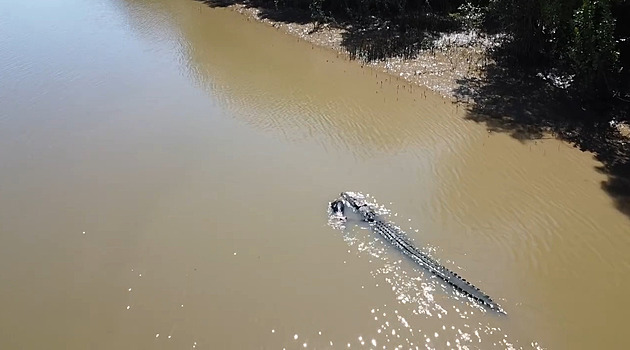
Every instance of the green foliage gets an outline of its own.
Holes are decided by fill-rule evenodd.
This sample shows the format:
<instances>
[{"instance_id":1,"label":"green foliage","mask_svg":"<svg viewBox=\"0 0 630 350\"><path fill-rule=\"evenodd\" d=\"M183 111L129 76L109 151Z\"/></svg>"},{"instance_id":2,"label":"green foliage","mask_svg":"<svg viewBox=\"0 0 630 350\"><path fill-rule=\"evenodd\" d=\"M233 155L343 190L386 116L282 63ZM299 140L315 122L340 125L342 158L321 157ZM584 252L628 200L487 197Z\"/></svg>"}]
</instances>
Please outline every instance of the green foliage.
<instances>
[{"instance_id":1,"label":"green foliage","mask_svg":"<svg viewBox=\"0 0 630 350\"><path fill-rule=\"evenodd\" d=\"M573 91L586 98L599 99L608 96L619 95L622 77L619 73L620 69L620 53L618 45L620 39L616 29L617 18L623 17L622 10L616 13L612 11L614 3L623 3L623 0L545 0L522 1L516 0L492 0L489 6L488 17L496 19L497 30L511 35L512 39L506 47L505 55L525 66L536 67L540 69L556 69L574 77Z\"/></svg>"},{"instance_id":2,"label":"green foliage","mask_svg":"<svg viewBox=\"0 0 630 350\"><path fill-rule=\"evenodd\" d=\"M616 41L614 35L616 22L612 15L609 1L584 0L582 5L574 14L574 34L570 49L571 62L577 78L576 83L580 85L582 90L592 89L600 95L611 91L612 87L609 82L618 70L619 53L616 47Z\"/></svg>"},{"instance_id":3,"label":"green foliage","mask_svg":"<svg viewBox=\"0 0 630 350\"><path fill-rule=\"evenodd\" d=\"M470 30L474 30L481 29L485 20L486 13L487 9L478 5L476 5L470 2L465 2L457 8L458 12L453 15L462 25L466 29Z\"/></svg>"},{"instance_id":4,"label":"green foliage","mask_svg":"<svg viewBox=\"0 0 630 350\"><path fill-rule=\"evenodd\" d=\"M324 12L323 8L323 4L324 0L312 0L309 5L309 8L311 15L314 21L321 22L326 21L327 17Z\"/></svg>"}]
</instances>

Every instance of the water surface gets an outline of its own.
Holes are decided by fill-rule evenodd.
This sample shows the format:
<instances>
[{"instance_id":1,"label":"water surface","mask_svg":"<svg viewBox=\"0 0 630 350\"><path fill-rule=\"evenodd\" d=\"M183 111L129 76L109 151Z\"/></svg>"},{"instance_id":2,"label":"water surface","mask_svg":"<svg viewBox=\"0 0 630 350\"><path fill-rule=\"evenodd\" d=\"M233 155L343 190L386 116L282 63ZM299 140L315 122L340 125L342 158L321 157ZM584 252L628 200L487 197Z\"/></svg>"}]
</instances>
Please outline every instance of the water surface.
<instances>
[{"instance_id":1,"label":"water surface","mask_svg":"<svg viewBox=\"0 0 630 350\"><path fill-rule=\"evenodd\" d=\"M93 349L196 348L200 349L479 348L621 348L624 342L630 270L629 220L617 211L599 184L606 178L593 169L599 165L591 156L552 139L523 143L503 134L490 134L481 126L464 119L464 110L431 93L352 62L225 9L213 9L192 0L60 0L37 3L2 0L0 8L0 296L4 302L0 320L0 348ZM505 317L480 309L416 267L370 232L351 222L343 233L326 225L326 204L344 190L364 191L389 208L393 219L424 249L491 295L509 313Z\"/></svg>"}]
</instances>

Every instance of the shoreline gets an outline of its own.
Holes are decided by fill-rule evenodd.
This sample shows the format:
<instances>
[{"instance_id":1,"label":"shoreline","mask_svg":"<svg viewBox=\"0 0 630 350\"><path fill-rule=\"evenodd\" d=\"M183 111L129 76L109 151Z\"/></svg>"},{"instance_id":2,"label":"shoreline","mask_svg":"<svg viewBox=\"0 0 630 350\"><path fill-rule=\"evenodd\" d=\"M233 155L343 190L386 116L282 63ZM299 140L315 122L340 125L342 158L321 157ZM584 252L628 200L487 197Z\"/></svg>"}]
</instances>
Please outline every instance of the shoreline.
<instances>
[{"instance_id":1,"label":"shoreline","mask_svg":"<svg viewBox=\"0 0 630 350\"><path fill-rule=\"evenodd\" d=\"M414 58L390 57L385 59L368 61L351 55L342 44L345 29L332 26L327 23L318 26L310 21L303 23L278 21L262 16L263 9L239 3L230 3L223 6L248 18L281 30L286 34L300 39L322 48L328 49L362 66L367 66L413 85L427 89L454 103L462 104L474 110L478 102L473 95L478 94L477 87L465 86L466 94L456 90L465 87L460 81L479 82L488 76L483 69L496 63L489 53L490 50L500 45L503 36L499 35L490 36L473 31L465 32L444 33L439 37L432 40L433 46L429 49L420 49ZM626 142L630 142L630 123L613 121L609 123ZM545 134L556 137L554 130L550 129Z\"/></svg>"},{"instance_id":2,"label":"shoreline","mask_svg":"<svg viewBox=\"0 0 630 350\"><path fill-rule=\"evenodd\" d=\"M426 88L455 103L464 103L469 104L473 102L470 98L463 100L455 91L460 85L457 80L477 80L483 77L483 68L493 63L492 58L487 54L488 50L497 45L500 36L490 37L472 31L449 34L445 34L434 40L435 47L421 50L412 58L391 57L381 60L368 61L353 57L342 45L343 35L347 30L323 24L317 28L315 23L309 22L304 24L276 21L261 16L262 9L241 4L229 4L226 8L239 13L251 19L281 30L287 34L323 48L332 50L348 59L390 75L414 85Z\"/></svg>"},{"instance_id":3,"label":"shoreline","mask_svg":"<svg viewBox=\"0 0 630 350\"><path fill-rule=\"evenodd\" d=\"M602 190L609 194L619 211L630 217L630 176L630 122L614 118L597 122L588 118L589 112L564 100L554 101L553 88L538 80L532 88L530 79L521 82L522 77L498 74L490 51L501 43L502 35L489 36L472 32L458 32L433 38L433 46L429 49L421 49L411 58L391 57L381 60L370 61L355 57L342 44L346 30L325 24L318 26L310 21L300 23L277 21L262 16L262 9L233 3L225 7L251 19L278 29L289 35L334 52L362 66L366 66L430 91L469 110L465 118L485 125L489 133L497 132L506 133L521 141L534 141L549 137L562 141L581 151L590 152L601 165L597 170L606 174L607 180L601 184ZM566 117L567 113L578 113L587 118L574 120Z\"/></svg>"}]
</instances>

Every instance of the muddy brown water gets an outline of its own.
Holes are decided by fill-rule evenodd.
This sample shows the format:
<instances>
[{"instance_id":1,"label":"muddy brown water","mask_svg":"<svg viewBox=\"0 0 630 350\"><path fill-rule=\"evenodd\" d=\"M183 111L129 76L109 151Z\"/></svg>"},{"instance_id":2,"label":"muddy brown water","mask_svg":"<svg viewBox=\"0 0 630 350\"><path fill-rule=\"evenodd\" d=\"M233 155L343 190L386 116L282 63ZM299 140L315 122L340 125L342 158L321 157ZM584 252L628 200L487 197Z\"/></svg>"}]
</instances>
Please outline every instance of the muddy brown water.
<instances>
[{"instance_id":1,"label":"muddy brown water","mask_svg":"<svg viewBox=\"0 0 630 350\"><path fill-rule=\"evenodd\" d=\"M0 344L1 349L283 349L534 348L565 349L622 348L627 344L630 274L630 220L617 211L599 184L606 179L591 156L552 139L523 143L503 134L489 134L483 126L464 120L464 110L419 87L412 90L403 83L225 9L211 9L193 0L62 0L43 2L3 1L0 5ZM479 308L417 267L354 221L342 232L327 225L326 204L343 190L364 191L391 210L390 218L404 228L417 244L492 296L508 312L505 317Z\"/></svg>"}]
</instances>

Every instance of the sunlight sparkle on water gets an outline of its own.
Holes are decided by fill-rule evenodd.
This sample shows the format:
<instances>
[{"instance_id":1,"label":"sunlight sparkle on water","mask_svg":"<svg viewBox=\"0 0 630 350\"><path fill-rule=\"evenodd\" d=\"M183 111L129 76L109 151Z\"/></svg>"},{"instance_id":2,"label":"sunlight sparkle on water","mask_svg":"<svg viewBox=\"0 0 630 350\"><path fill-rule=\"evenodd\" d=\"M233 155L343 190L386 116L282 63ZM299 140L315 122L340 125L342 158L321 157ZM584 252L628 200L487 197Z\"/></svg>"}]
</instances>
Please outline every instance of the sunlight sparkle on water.
<instances>
[{"instance_id":1,"label":"sunlight sparkle on water","mask_svg":"<svg viewBox=\"0 0 630 350\"><path fill-rule=\"evenodd\" d=\"M374 339L368 334L358 337L358 344L372 348L377 348L372 341L379 343L378 348L418 348L418 344L411 341L421 335L423 340L421 348L435 348L448 342L448 347L454 346L461 349L468 348L473 344L482 342L482 334L492 334L491 325L479 323L477 327L459 323L459 319L470 320L478 306L456 296L444 298L444 294L451 294L452 290L422 268L411 266L401 256L396 254L380 239L364 232L370 227L357 225L341 229L348 248L347 253L369 262L372 267L371 277L380 283L385 282L389 285L395 305L369 308L369 318L380 324L375 328ZM381 212L383 217L388 217L393 221L397 214L387 210L377 204L370 197L370 204ZM442 321L433 329L424 327L423 322L432 318ZM431 246L421 248L429 253L436 253L439 248ZM357 284L357 286L365 289L366 285ZM344 261L349 264L355 260ZM438 345L438 339L444 342ZM347 347L351 348L351 343L347 343ZM440 327L443 332L439 332Z\"/></svg>"}]
</instances>

